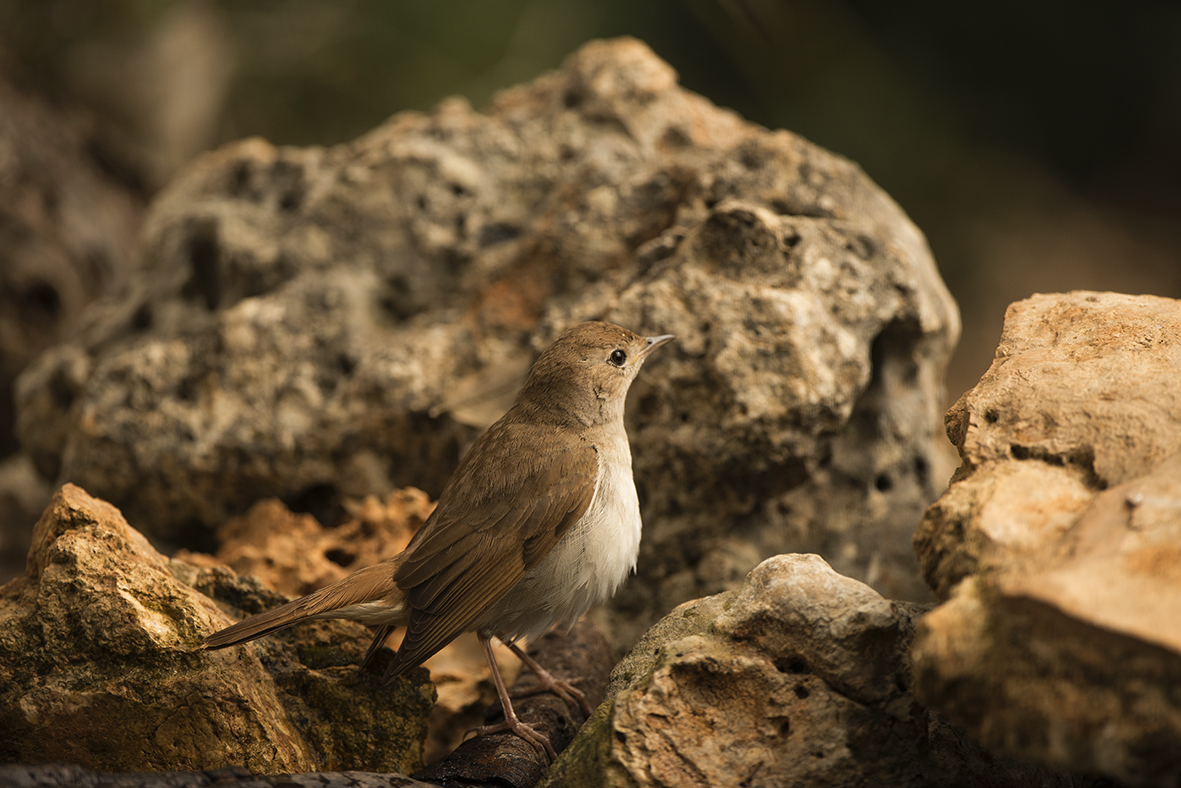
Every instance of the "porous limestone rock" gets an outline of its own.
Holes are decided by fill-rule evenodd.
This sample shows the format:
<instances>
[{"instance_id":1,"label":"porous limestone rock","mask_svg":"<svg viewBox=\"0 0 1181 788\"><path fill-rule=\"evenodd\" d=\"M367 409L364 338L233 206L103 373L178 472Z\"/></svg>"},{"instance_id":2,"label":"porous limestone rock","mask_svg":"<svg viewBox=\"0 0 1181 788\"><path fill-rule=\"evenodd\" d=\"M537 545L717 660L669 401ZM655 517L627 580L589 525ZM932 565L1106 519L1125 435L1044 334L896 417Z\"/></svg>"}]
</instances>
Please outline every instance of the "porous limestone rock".
<instances>
[{"instance_id":1,"label":"porous limestone rock","mask_svg":"<svg viewBox=\"0 0 1181 788\"><path fill-rule=\"evenodd\" d=\"M407 772L419 762L433 692L421 673L383 688L378 674L355 668L367 644L369 632L359 625L331 622L304 627L298 635L272 637L255 645L209 653L201 648L202 637L232 621L206 595L217 596L254 613L283 599L222 569L204 570L164 558L110 505L68 484L58 491L37 525L26 576L0 587L0 761L30 764L60 761L106 771L205 769L236 765L267 773L353 769ZM334 722L348 718L347 736Z\"/></svg>"},{"instance_id":2,"label":"porous limestone rock","mask_svg":"<svg viewBox=\"0 0 1181 788\"><path fill-rule=\"evenodd\" d=\"M1037 295L1010 306L995 361L976 387L962 396L946 415L947 432L962 457L950 490L926 512L914 539L928 584L943 598L956 583L973 573L1056 543L1098 492L1152 472L1165 458L1181 450L1181 390L1176 383L1181 364L1181 302L1165 298L1079 291L1067 294Z\"/></svg>"},{"instance_id":3,"label":"porous limestone rock","mask_svg":"<svg viewBox=\"0 0 1181 788\"><path fill-rule=\"evenodd\" d=\"M948 430L964 461L950 489L927 513L914 540L928 578L946 603L922 620L915 646L916 691L922 700L965 726L983 745L999 753L1111 777L1130 785L1176 786L1181 780L1181 465L1181 301L1145 296L1077 292L1037 296L1010 306L996 360L976 388L964 395L948 415Z\"/></svg>"},{"instance_id":4,"label":"porous limestone rock","mask_svg":"<svg viewBox=\"0 0 1181 788\"><path fill-rule=\"evenodd\" d=\"M1072 776L989 756L956 729L928 713L911 695L909 650L915 618L923 612L923 606L888 601L862 583L836 573L816 555L782 555L763 562L749 575L743 588L682 605L650 630L615 671L606 701L555 764L542 786L685 786L880 785L900 786L1015 785L1072 786Z\"/></svg>"},{"instance_id":5,"label":"porous limestone rock","mask_svg":"<svg viewBox=\"0 0 1181 788\"><path fill-rule=\"evenodd\" d=\"M959 332L958 315L921 234L899 208L853 164L786 131L766 131L677 86L675 72L639 41L624 39L588 43L555 72L500 94L482 114L451 98L428 114L402 113L358 140L331 148L277 148L257 138L230 145L191 165L153 204L142 237L142 272L128 293L91 310L77 337L45 354L18 384L20 439L45 476L78 482L124 509L162 543L209 549L204 533L271 495L323 519L341 500L413 485L436 496L474 435L504 411L535 355L570 322L601 317L647 333L677 333L679 340L652 360L634 387L628 418L645 527L639 575L615 601L614 635L628 643L677 602L736 586L758 560L787 550L815 551L894 598L926 596L908 543L915 520L944 484L937 429L943 367Z\"/></svg>"}]
</instances>

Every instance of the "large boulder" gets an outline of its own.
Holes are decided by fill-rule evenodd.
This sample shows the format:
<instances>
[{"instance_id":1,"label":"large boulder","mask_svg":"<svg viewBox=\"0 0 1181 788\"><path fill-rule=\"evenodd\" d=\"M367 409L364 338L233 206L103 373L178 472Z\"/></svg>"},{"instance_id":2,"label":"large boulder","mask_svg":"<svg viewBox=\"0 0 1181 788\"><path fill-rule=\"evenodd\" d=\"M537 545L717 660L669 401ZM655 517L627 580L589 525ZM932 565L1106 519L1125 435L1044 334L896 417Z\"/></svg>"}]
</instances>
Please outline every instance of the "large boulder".
<instances>
[{"instance_id":1,"label":"large boulder","mask_svg":"<svg viewBox=\"0 0 1181 788\"><path fill-rule=\"evenodd\" d=\"M1010 306L996 359L977 387L966 394L948 414L948 430L963 459L950 490L927 512L914 539L928 580L946 602L921 621L915 647L916 690L921 699L963 724L983 745L1000 753L1112 777L1131 785L1176 786L1181 780L1181 511L1181 302L1157 297L1077 292L1036 296Z\"/></svg>"},{"instance_id":2,"label":"large boulder","mask_svg":"<svg viewBox=\"0 0 1181 788\"><path fill-rule=\"evenodd\" d=\"M127 293L90 310L81 331L34 363L18 382L20 440L45 477L75 482L118 505L161 544L212 548L209 531L260 498L274 496L330 525L342 499L413 485L437 496L468 442L505 409L534 355L571 322L595 317L680 338L635 384L628 422L646 526L639 575L616 600L616 635L627 643L678 602L735 586L759 559L788 550L821 552L843 571L896 598L925 597L909 545L913 524L944 484L937 426L944 365L958 334L958 315L921 234L898 207L853 164L785 131L766 131L677 86L675 72L637 40L588 43L555 72L500 94L483 114L452 98L429 114L401 113L355 142L331 148L277 148L257 138L228 146L191 165L153 204L142 238L141 272Z\"/></svg>"}]
</instances>

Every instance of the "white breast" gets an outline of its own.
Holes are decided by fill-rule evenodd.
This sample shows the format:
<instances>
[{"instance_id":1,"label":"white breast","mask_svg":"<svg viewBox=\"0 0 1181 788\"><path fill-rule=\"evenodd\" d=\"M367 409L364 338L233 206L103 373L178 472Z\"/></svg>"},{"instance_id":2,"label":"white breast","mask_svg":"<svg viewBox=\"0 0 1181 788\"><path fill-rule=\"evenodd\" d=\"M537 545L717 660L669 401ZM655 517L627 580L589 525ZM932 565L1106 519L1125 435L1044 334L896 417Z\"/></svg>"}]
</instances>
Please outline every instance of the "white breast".
<instances>
[{"instance_id":1,"label":"white breast","mask_svg":"<svg viewBox=\"0 0 1181 788\"><path fill-rule=\"evenodd\" d=\"M569 627L592 606L609 599L635 566L641 535L641 520L631 465L630 450L625 440L612 451L599 451L599 471L595 494L585 515L563 538L550 554L540 562L481 619L478 629L511 639L518 637L538 637L556 623ZM606 457L620 458L624 461L609 461Z\"/></svg>"}]
</instances>

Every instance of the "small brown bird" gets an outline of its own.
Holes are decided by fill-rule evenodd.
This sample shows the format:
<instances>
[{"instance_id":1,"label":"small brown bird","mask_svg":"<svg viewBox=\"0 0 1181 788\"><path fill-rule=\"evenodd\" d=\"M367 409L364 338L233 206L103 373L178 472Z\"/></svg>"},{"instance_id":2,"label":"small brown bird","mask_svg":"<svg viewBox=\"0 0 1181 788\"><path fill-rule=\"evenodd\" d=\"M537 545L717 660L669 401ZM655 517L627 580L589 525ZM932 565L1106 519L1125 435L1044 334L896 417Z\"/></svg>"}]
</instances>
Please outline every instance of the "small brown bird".
<instances>
[{"instance_id":1,"label":"small brown bird","mask_svg":"<svg viewBox=\"0 0 1181 788\"><path fill-rule=\"evenodd\" d=\"M318 591L208 636L205 647L216 649L252 640L309 618L344 618L379 627L362 665L369 663L395 626L408 627L403 642L384 677L387 682L422 663L463 632L475 631L483 646L505 715L504 724L480 729L484 733L508 728L552 758L556 757L548 739L517 719L493 656L489 639L499 637L538 675L543 687L591 712L581 691L552 677L516 644L517 639L538 637L556 624L569 627L592 606L610 598L635 565L641 534L641 521L623 415L627 390L650 352L674 338L671 334L646 338L608 322L587 322L567 330L537 359L511 409L481 436L460 463L427 521L400 555L358 571Z\"/></svg>"}]
</instances>

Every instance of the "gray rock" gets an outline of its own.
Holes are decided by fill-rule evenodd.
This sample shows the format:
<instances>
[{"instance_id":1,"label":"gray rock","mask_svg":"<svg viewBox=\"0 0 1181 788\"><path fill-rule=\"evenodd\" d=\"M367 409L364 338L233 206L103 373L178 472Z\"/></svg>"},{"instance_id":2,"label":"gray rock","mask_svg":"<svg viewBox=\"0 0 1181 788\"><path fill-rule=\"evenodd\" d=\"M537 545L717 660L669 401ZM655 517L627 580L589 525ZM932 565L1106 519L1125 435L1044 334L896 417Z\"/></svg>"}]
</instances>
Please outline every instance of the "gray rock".
<instances>
[{"instance_id":1,"label":"gray rock","mask_svg":"<svg viewBox=\"0 0 1181 788\"><path fill-rule=\"evenodd\" d=\"M788 550L822 551L838 568L897 598L925 597L908 543L914 521L943 486L937 425L943 368L958 333L958 312L940 280L924 239L902 211L854 165L787 132L767 132L678 87L673 70L637 40L586 44L558 71L502 93L482 115L454 98L427 115L403 112L359 140L329 149L276 148L260 140L242 141L203 158L176 179L153 205L142 239L144 273L127 295L89 311L84 331L42 357L19 381L19 437L44 474L77 482L122 507L158 541L187 543L262 497L275 496L326 521L335 500L413 484L436 496L468 442L504 409L536 353L572 321L602 317L648 333L674 332L681 338L636 385L628 417L646 527L638 580L616 599L615 636L629 643L678 602L735 586L759 559Z\"/></svg>"},{"instance_id":2,"label":"gray rock","mask_svg":"<svg viewBox=\"0 0 1181 788\"><path fill-rule=\"evenodd\" d=\"M998 786L1066 786L1087 784L1071 776L990 756L956 728L929 714L911 695L909 650L915 622L924 607L886 600L864 584L837 574L816 555L783 555L765 561L752 572L741 589L680 606L644 637L614 675L607 700L549 772L542 786L779 786L783 785Z\"/></svg>"}]
</instances>

